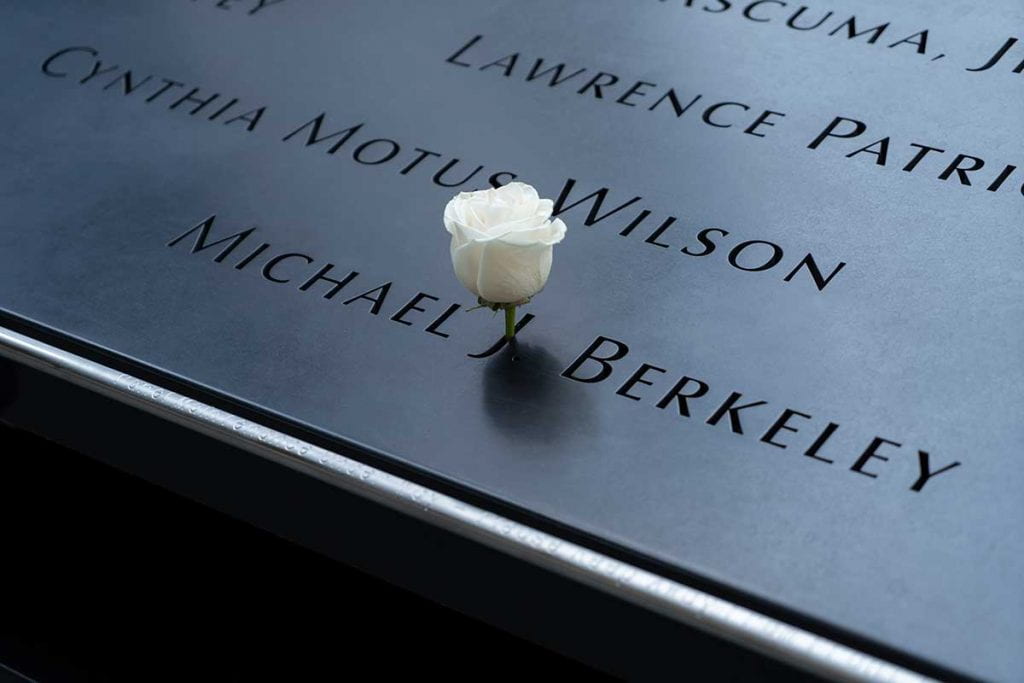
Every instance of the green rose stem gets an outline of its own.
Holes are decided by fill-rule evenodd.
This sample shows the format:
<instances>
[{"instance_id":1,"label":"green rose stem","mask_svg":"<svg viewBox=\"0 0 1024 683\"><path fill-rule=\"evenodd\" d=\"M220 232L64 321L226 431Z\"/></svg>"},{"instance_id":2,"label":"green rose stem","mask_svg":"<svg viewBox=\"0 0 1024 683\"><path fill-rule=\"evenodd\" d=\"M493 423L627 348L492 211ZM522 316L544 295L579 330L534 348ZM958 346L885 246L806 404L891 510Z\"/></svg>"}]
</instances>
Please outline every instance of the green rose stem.
<instances>
[{"instance_id":1,"label":"green rose stem","mask_svg":"<svg viewBox=\"0 0 1024 683\"><path fill-rule=\"evenodd\" d=\"M511 341L514 337L516 332L515 328L516 320L516 305L512 304L504 304L503 306L505 314L505 338Z\"/></svg>"}]
</instances>

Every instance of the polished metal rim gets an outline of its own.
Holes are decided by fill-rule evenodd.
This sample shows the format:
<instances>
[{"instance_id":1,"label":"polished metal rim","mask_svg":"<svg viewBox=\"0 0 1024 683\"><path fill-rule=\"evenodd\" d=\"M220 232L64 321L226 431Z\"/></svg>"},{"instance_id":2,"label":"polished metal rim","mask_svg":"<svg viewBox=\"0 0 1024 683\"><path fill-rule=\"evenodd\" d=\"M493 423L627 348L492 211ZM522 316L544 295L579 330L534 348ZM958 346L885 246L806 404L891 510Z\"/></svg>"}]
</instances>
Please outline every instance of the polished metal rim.
<instances>
[{"instance_id":1,"label":"polished metal rim","mask_svg":"<svg viewBox=\"0 0 1024 683\"><path fill-rule=\"evenodd\" d=\"M907 669L723 599L531 527L202 402L0 326L0 355L40 370L312 476L346 490L616 596L686 624L824 677L846 681L918 681L931 680Z\"/></svg>"}]
</instances>

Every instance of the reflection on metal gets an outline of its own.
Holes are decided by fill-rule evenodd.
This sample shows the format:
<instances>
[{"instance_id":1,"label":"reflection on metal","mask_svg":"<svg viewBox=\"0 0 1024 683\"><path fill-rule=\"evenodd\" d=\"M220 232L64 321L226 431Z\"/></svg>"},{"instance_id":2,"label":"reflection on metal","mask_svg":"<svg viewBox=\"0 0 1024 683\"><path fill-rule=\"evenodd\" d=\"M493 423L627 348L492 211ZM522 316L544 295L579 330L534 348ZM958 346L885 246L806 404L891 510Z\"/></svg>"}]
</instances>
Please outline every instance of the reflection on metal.
<instances>
[{"instance_id":1,"label":"reflection on metal","mask_svg":"<svg viewBox=\"0 0 1024 683\"><path fill-rule=\"evenodd\" d=\"M606 592L689 625L830 679L848 681L917 681L928 680L911 671L730 602L538 530L225 411L7 329L0 327L0 355L56 376L273 461L316 477L336 486Z\"/></svg>"}]
</instances>

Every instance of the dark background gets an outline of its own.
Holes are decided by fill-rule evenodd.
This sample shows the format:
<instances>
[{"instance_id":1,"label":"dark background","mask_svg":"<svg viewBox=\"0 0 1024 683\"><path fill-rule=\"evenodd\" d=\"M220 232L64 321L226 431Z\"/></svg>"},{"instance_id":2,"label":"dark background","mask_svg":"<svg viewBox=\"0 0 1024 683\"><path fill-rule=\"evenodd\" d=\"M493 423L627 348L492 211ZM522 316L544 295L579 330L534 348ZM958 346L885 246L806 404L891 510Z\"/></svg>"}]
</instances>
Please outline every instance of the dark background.
<instances>
[{"instance_id":1,"label":"dark background","mask_svg":"<svg viewBox=\"0 0 1024 683\"><path fill-rule=\"evenodd\" d=\"M601 676L596 671L393 586L30 434L4 427L0 431L4 454L0 459L0 490L4 523L5 606L0 617L0 663L41 681L136 680L171 678L236 680L317 673L343 675L367 664L380 675L414 672L480 676L482 662L501 662L502 671L515 675L542 671L561 676Z\"/></svg>"}]
</instances>

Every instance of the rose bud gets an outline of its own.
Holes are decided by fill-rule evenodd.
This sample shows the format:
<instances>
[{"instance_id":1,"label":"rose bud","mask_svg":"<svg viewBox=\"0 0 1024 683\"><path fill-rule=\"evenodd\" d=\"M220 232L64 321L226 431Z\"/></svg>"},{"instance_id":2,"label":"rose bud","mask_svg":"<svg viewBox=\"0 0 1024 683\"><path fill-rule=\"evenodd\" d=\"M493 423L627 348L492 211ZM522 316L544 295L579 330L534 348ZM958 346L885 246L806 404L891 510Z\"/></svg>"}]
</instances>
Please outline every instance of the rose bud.
<instances>
[{"instance_id":1,"label":"rose bud","mask_svg":"<svg viewBox=\"0 0 1024 683\"><path fill-rule=\"evenodd\" d=\"M481 299L483 304L496 308L498 304L521 305L542 290L546 283L551 269L553 245L561 241L566 233L566 225L559 218L551 219L553 204L551 199L540 199L536 190L527 183L513 182L499 188L460 193L450 200L444 209L444 226L451 235L450 253L456 276L466 288Z\"/></svg>"}]
</instances>

